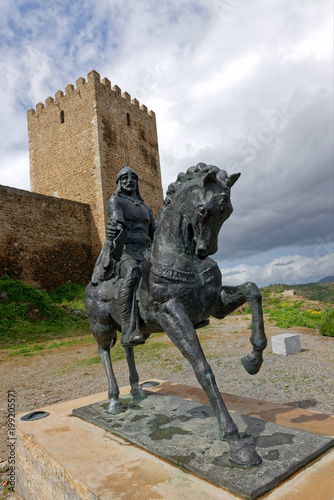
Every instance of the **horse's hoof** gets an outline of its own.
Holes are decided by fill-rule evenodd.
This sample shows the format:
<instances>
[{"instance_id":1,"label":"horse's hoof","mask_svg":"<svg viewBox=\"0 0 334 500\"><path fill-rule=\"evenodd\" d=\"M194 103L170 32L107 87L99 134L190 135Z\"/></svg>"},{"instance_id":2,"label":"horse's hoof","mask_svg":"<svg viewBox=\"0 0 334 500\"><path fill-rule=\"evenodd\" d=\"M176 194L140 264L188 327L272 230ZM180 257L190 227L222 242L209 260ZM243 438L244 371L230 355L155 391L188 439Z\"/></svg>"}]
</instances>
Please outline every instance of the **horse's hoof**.
<instances>
[{"instance_id":1,"label":"horse's hoof","mask_svg":"<svg viewBox=\"0 0 334 500\"><path fill-rule=\"evenodd\" d=\"M123 412L124 410L122 405L120 401L118 400L111 399L109 403L108 409L107 411L109 414L116 415Z\"/></svg>"},{"instance_id":2,"label":"horse's hoof","mask_svg":"<svg viewBox=\"0 0 334 500\"><path fill-rule=\"evenodd\" d=\"M262 459L258 454L253 446L241 440L237 441L229 442L230 450L229 457L230 461L234 463L242 466L249 467L260 465L262 463Z\"/></svg>"},{"instance_id":3,"label":"horse's hoof","mask_svg":"<svg viewBox=\"0 0 334 500\"><path fill-rule=\"evenodd\" d=\"M144 399L148 397L147 396L141 387L138 384L138 387L133 387L135 388L131 389L130 394L132 398L133 401L139 401Z\"/></svg>"},{"instance_id":4,"label":"horse's hoof","mask_svg":"<svg viewBox=\"0 0 334 500\"><path fill-rule=\"evenodd\" d=\"M259 355L255 356L251 354L241 359L241 361L246 371L251 375L258 373L260 369L263 362L263 360L262 355Z\"/></svg>"}]
</instances>

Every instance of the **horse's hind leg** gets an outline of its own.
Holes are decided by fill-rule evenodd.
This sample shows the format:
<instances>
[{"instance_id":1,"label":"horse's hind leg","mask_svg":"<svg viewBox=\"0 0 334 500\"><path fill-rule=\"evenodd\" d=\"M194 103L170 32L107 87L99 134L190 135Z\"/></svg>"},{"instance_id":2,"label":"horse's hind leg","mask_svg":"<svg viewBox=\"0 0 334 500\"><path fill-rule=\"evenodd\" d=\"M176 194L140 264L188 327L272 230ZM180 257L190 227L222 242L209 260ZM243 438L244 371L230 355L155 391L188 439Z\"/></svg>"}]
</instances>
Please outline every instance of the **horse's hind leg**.
<instances>
[{"instance_id":1,"label":"horse's hind leg","mask_svg":"<svg viewBox=\"0 0 334 500\"><path fill-rule=\"evenodd\" d=\"M191 364L197 379L203 388L210 403L217 417L220 431L220 438L226 440L230 448L230 459L238 464L251 466L261 463L261 459L253 447L240 438L237 427L231 417L224 403L219 391L212 371L204 355L194 327L182 308L177 304L175 300L171 300L163 305L158 314L159 322L172 341Z\"/></svg>"},{"instance_id":2,"label":"horse's hind leg","mask_svg":"<svg viewBox=\"0 0 334 500\"><path fill-rule=\"evenodd\" d=\"M114 374L110 357L110 348L114 346L117 338L117 325L111 316L105 302L97 299L97 288L90 284L86 287L85 296L86 311L90 324L91 332L97 342L99 355L106 373L108 381L108 393L109 403L108 412L112 414L118 414L124 410L119 400L119 390L116 379Z\"/></svg>"},{"instance_id":3,"label":"horse's hind leg","mask_svg":"<svg viewBox=\"0 0 334 500\"><path fill-rule=\"evenodd\" d=\"M147 397L143 390L139 384L139 376L136 368L134 354L133 347L124 347L124 349L129 369L129 379L131 387L131 393L130 391L131 396L134 401L138 401L146 398Z\"/></svg>"},{"instance_id":4,"label":"horse's hind leg","mask_svg":"<svg viewBox=\"0 0 334 500\"><path fill-rule=\"evenodd\" d=\"M262 296L257 286L254 283L248 282L242 285L233 287L222 286L220 309L216 317L220 318L224 317L232 312L237 308L247 302L250 307L252 315L251 330L252 331L250 341L253 347L252 352L241 360L244 367L249 374L253 375L259 371L263 361L263 351L266 347L267 343L267 339L265 334L264 327L262 305Z\"/></svg>"},{"instance_id":5,"label":"horse's hind leg","mask_svg":"<svg viewBox=\"0 0 334 500\"><path fill-rule=\"evenodd\" d=\"M119 400L119 390L112 366L110 355L110 348L113 347L116 341L116 327L109 322L105 324L98 322L95 317L92 321L91 317L91 331L98 345L98 353L102 362L108 381L108 396L109 400L108 413L115 414L121 413L123 409L122 405Z\"/></svg>"},{"instance_id":6,"label":"horse's hind leg","mask_svg":"<svg viewBox=\"0 0 334 500\"><path fill-rule=\"evenodd\" d=\"M108 413L113 414L117 414L123 412L123 407L119 400L119 390L117 382L114 373L110 357L110 346L98 346L98 352L105 370L107 376L108 382L108 396L109 400Z\"/></svg>"}]
</instances>

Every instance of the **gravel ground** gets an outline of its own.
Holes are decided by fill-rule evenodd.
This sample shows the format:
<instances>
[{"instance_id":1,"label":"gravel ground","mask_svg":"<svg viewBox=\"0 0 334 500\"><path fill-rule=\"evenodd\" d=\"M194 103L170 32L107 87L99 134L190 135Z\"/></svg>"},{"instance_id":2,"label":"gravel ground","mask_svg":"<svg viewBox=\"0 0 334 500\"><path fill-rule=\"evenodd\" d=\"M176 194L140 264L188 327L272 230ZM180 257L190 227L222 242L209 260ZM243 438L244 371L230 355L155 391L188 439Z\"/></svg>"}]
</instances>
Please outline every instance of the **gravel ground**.
<instances>
[{"instance_id":1,"label":"gravel ground","mask_svg":"<svg viewBox=\"0 0 334 500\"><path fill-rule=\"evenodd\" d=\"M334 379L333 375L334 359L334 338L322 336L314 330L298 327L285 330L275 327L267 321L265 326L269 344L264 355L264 363L259 373L254 376L247 374L239 359L250 352L250 315L229 316L222 321L212 320L209 326L198 331L202 346L215 375L219 387L221 391L309 409L320 412L334 414ZM44 354L31 356L10 358L5 350L1 351L1 379L0 462L6 459L6 439L7 391L13 388L16 392L16 412L25 412L58 402L73 399L90 394L101 392L107 389L106 378L101 363L96 361L97 349L94 339L86 339L83 345L62 346ZM156 378L183 383L194 386L199 385L189 364L165 335L149 339L149 348L142 346L136 349L137 365L141 380ZM284 356L272 354L270 336L288 332L300 334L302 352L294 355ZM115 373L120 386L128 385L128 372L125 359L113 363Z\"/></svg>"}]
</instances>

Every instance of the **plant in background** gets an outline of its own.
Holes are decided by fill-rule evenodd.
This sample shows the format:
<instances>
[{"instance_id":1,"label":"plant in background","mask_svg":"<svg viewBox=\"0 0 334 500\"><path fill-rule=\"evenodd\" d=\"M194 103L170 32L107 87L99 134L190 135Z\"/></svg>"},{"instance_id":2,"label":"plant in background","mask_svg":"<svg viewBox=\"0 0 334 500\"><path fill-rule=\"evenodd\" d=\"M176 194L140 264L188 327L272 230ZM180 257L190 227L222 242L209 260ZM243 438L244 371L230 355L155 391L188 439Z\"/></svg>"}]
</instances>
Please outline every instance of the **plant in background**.
<instances>
[{"instance_id":1,"label":"plant in background","mask_svg":"<svg viewBox=\"0 0 334 500\"><path fill-rule=\"evenodd\" d=\"M51 290L49 293L51 300L61 306L66 308L70 311L79 311L84 314L85 310L85 299L84 295L85 291L85 286L77 284L67 284L59 287L54 290Z\"/></svg>"},{"instance_id":2,"label":"plant in background","mask_svg":"<svg viewBox=\"0 0 334 500\"><path fill-rule=\"evenodd\" d=\"M269 313L269 318L275 320L277 326L281 328L289 328L295 326L300 326L315 329L319 321L319 311L309 310L300 310L300 302L294 302L284 301L277 305L275 309L271 309Z\"/></svg>"},{"instance_id":3,"label":"plant in background","mask_svg":"<svg viewBox=\"0 0 334 500\"><path fill-rule=\"evenodd\" d=\"M319 330L319 331L323 336L327 336L334 337L334 308L327 306L322 314L321 319L318 326Z\"/></svg>"},{"instance_id":4,"label":"plant in background","mask_svg":"<svg viewBox=\"0 0 334 500\"><path fill-rule=\"evenodd\" d=\"M0 278L0 348L5 345L16 345L21 342L41 342L59 336L68 336L77 335L84 332L89 332L89 324L83 312L78 315L78 310L84 311L84 287L80 285L66 285L48 293L18 280L11 280L9 276L5 275Z\"/></svg>"},{"instance_id":5,"label":"plant in background","mask_svg":"<svg viewBox=\"0 0 334 500\"><path fill-rule=\"evenodd\" d=\"M32 320L37 314L41 318L55 321L62 316L62 312L53 302L45 291L41 290L37 290L34 286L28 285L19 280L11 280L6 274L0 278L1 309L0 316L3 319L11 322L15 320L15 316L22 319Z\"/></svg>"},{"instance_id":6,"label":"plant in background","mask_svg":"<svg viewBox=\"0 0 334 500\"><path fill-rule=\"evenodd\" d=\"M75 300L79 300L84 302L84 295L85 287L82 285L75 284L71 283L73 284L68 284L60 286L54 290L49 291L49 295L54 303L70 302Z\"/></svg>"}]
</instances>

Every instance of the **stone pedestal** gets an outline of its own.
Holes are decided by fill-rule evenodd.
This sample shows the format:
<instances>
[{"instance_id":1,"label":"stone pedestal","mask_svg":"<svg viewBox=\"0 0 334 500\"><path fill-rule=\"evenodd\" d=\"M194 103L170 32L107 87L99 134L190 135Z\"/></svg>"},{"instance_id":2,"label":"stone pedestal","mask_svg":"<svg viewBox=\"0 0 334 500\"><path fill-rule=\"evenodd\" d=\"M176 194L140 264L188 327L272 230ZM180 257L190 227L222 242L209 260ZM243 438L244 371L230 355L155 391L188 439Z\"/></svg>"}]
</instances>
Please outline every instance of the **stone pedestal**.
<instances>
[{"instance_id":1,"label":"stone pedestal","mask_svg":"<svg viewBox=\"0 0 334 500\"><path fill-rule=\"evenodd\" d=\"M58 404L42 409L50 413L48 417L34 421L21 421L19 415L16 422L17 438L16 459L17 491L26 500L34 499L43 500L85 500L138 499L203 500L233 500L241 497L159 458L109 431L72 415L74 409L106 400L107 394L103 393ZM224 394L222 395L230 411L257 417L296 429L301 429L325 435L334 435L334 417L302 409ZM334 464L334 451L329 451L316 462L305 468L267 494L266 500L304 500L314 498L318 500L329 500L334 490L334 481L332 471ZM149 389L159 394L174 396L205 405L207 401L202 389L159 381L159 385ZM121 389L121 394L128 394L129 387ZM193 443L196 449L196 438Z\"/></svg>"},{"instance_id":2,"label":"stone pedestal","mask_svg":"<svg viewBox=\"0 0 334 500\"><path fill-rule=\"evenodd\" d=\"M274 354L285 355L295 354L301 352L301 347L300 338L298 334L280 334L282 335L272 336L271 338L272 346L272 350Z\"/></svg>"}]
</instances>

